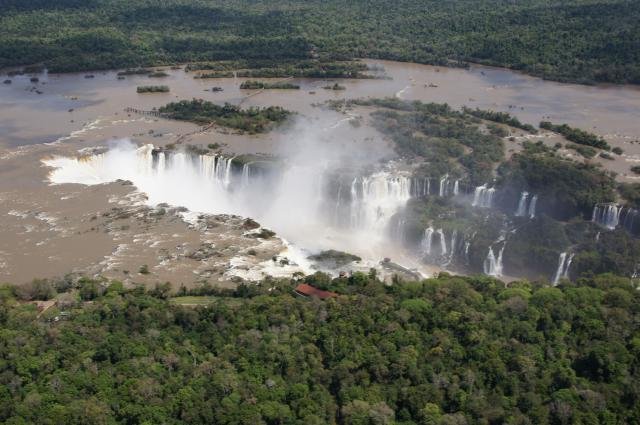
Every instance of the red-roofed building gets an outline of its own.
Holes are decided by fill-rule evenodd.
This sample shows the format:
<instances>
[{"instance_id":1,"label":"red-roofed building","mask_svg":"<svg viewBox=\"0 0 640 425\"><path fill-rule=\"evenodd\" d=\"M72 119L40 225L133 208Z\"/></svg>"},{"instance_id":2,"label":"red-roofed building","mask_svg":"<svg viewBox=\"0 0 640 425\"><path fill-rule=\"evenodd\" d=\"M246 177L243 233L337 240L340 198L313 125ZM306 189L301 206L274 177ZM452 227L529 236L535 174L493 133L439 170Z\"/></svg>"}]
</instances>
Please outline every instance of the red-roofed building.
<instances>
[{"instance_id":1,"label":"red-roofed building","mask_svg":"<svg viewBox=\"0 0 640 425\"><path fill-rule=\"evenodd\" d=\"M306 297L315 297L323 299L333 298L339 296L336 293L322 290L316 288L307 284L303 283L296 286L294 290L296 294Z\"/></svg>"}]
</instances>

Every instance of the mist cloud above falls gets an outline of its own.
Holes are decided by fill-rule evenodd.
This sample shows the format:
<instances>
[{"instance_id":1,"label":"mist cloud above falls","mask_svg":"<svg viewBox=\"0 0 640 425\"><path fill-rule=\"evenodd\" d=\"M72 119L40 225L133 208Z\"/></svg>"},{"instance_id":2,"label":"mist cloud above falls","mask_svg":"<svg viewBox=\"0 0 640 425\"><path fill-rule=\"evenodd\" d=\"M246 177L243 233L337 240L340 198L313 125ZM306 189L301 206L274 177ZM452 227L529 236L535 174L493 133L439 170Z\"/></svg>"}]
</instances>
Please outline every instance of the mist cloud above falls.
<instances>
[{"instance_id":1,"label":"mist cloud above falls","mask_svg":"<svg viewBox=\"0 0 640 425\"><path fill-rule=\"evenodd\" d=\"M242 181L239 163L224 170L218 167L234 163L228 160L233 155L224 155L225 161L206 155L195 156L183 150L158 154L151 145L139 147L129 140L121 140L111 144L105 153L83 158L58 157L42 161L54 169L49 176L51 183L103 184L120 179L132 181L137 189L147 195L149 204L167 203L174 206L182 206L196 212L216 214L234 214L254 219L297 246L310 251L333 249L348 251L377 260L388 253L389 246L385 227L391 215L405 204L405 196L389 186L389 176L380 174L366 180L357 180L363 200L358 201L358 214L365 218L364 225L355 225L347 228L336 225L335 215L352 216L354 204L345 204L341 199L353 189L348 182L354 182L355 176L362 173L370 175L373 167L380 167L380 161L390 153L385 145L372 139L371 129L352 126L341 115L331 119L314 120L299 118L294 126L279 139L274 154L278 159L277 172L269 175L252 176L248 183ZM336 182L341 178L346 182L338 187Z\"/></svg>"}]
</instances>

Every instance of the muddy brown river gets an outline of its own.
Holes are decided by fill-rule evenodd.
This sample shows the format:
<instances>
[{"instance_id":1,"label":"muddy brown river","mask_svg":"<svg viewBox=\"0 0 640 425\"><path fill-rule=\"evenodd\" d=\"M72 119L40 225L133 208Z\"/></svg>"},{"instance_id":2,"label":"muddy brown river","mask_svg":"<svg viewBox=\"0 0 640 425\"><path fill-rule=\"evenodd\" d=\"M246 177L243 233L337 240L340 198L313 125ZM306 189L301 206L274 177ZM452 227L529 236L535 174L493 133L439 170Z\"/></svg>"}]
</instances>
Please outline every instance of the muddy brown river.
<instances>
[{"instance_id":1,"label":"muddy brown river","mask_svg":"<svg viewBox=\"0 0 640 425\"><path fill-rule=\"evenodd\" d=\"M578 127L603 136L611 145L621 147L625 152L614 161L596 160L619 174L619 180L637 181L628 168L640 163L640 88L627 86L584 86L551 82L501 69L474 66L467 70L383 61L366 61L384 69L388 79L338 81L346 91L323 90L327 80L292 79L302 90L267 90L248 97L252 92L238 89L243 79L198 79L182 70L167 70L169 77L155 80L146 76L129 76L119 81L115 71L93 73L94 78L85 78L85 74L39 75L39 83L32 83L28 75L11 78L12 84L0 84L0 281L19 283L35 278L55 277L74 272L141 283L172 281L177 284L192 285L204 283L232 284L239 278L258 279L267 274L285 275L297 269L273 257L297 255L278 238L265 240L248 235L242 217L219 215L187 219L181 210L146 205L144 196L132 186L118 182L89 186L74 184L51 185L48 177L51 170L41 160L58 156L77 156L126 137L137 144L165 145L188 133L186 143L200 144L219 143L226 155L253 153L283 156L296 147L296 138L305 139L304 129L309 127L334 155L360 164L379 163L395 157L389 143L367 123L359 127L347 125L345 116L313 105L330 99L396 96L402 99L447 103L454 107L466 106L508 112L536 126L542 119ZM219 103L228 102L245 107L278 105L299 113L298 129L282 129L258 136L241 135L218 129L199 134L196 125L125 113L126 106L148 111L174 100L198 97ZM136 85L168 84L172 92L164 94L136 94ZM420 266L423 274L438 272L438 268ZM403 253L394 251L395 258L403 259ZM213 86L222 87L223 91L211 92Z\"/></svg>"}]
</instances>

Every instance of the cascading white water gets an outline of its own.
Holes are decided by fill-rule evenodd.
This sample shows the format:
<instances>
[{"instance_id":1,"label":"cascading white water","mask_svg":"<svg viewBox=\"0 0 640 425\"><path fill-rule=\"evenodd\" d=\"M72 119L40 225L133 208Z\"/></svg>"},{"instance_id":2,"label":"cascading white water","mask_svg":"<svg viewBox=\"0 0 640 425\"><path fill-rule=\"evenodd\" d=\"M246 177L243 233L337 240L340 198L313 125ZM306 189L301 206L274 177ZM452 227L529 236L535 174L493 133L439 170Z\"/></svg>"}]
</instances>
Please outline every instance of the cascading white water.
<instances>
[{"instance_id":1,"label":"cascading white water","mask_svg":"<svg viewBox=\"0 0 640 425\"><path fill-rule=\"evenodd\" d=\"M158 174L163 174L166 168L166 156L164 152L159 152L158 155L158 162L156 168Z\"/></svg>"},{"instance_id":2,"label":"cascading white water","mask_svg":"<svg viewBox=\"0 0 640 425\"><path fill-rule=\"evenodd\" d=\"M472 204L473 207L491 208L492 206L493 196L495 192L495 188L488 188L486 183L484 185L476 187L474 193L474 198Z\"/></svg>"},{"instance_id":3,"label":"cascading white water","mask_svg":"<svg viewBox=\"0 0 640 425\"><path fill-rule=\"evenodd\" d=\"M182 145L176 150L148 146L141 148L148 160L137 158L137 147L128 140L109 140L104 163L94 156L82 160L57 157L42 161L54 168L49 175L50 183L106 184L120 179L132 181L134 189L147 196L137 198L150 205L165 203L186 208L197 214L184 215L188 220L201 214L230 214L251 218L274 231L293 246L311 253L332 249L350 252L363 258L363 264L377 264L383 257L389 257L399 264L414 266L425 270L414 254L409 256L404 246L392 242L396 224L409 197L409 183L395 197L387 187L380 195L373 180L364 191L362 176L355 183L355 196L350 196L350 185L355 174L377 180L371 173L384 169L390 180L399 177L406 182L416 168L401 161L387 163L389 148L368 144L363 150L359 147L364 142L344 143L344 132L314 131L326 127L300 116L286 133L279 133L267 149L278 161L260 160L246 168L241 158L231 159L229 153L217 156L207 167L212 177L204 179L197 150L184 145L185 153L181 159L179 155ZM430 189L431 181L425 178L422 193L436 195L439 188ZM338 175L344 180L338 190ZM146 170L138 170L138 163L145 165Z\"/></svg>"},{"instance_id":4,"label":"cascading white water","mask_svg":"<svg viewBox=\"0 0 640 425\"><path fill-rule=\"evenodd\" d=\"M558 265L552 281L553 285L558 284L561 278L568 278L571 264L574 257L573 253L567 257L567 252L561 252L559 256Z\"/></svg>"},{"instance_id":5,"label":"cascading white water","mask_svg":"<svg viewBox=\"0 0 640 425\"><path fill-rule=\"evenodd\" d=\"M535 194L531 199L529 205L528 212L529 218L533 219L534 217L535 219L536 211L536 206L538 198L537 194L536 196Z\"/></svg>"},{"instance_id":6,"label":"cascading white water","mask_svg":"<svg viewBox=\"0 0 640 425\"><path fill-rule=\"evenodd\" d=\"M445 175L441 177L439 184L439 196L442 197L446 196L447 194L448 182L449 176L450 175L446 174Z\"/></svg>"},{"instance_id":7,"label":"cascading white water","mask_svg":"<svg viewBox=\"0 0 640 425\"><path fill-rule=\"evenodd\" d=\"M552 281L553 284L557 284L559 281L563 273L564 267L565 262L567 254L566 252L561 252L559 256L559 259L557 268Z\"/></svg>"},{"instance_id":8,"label":"cascading white water","mask_svg":"<svg viewBox=\"0 0 640 425\"><path fill-rule=\"evenodd\" d=\"M441 254L442 256L446 256L447 252L447 248L446 239L444 233L442 229L439 229L435 232L437 233L439 237Z\"/></svg>"},{"instance_id":9,"label":"cascading white water","mask_svg":"<svg viewBox=\"0 0 640 425\"><path fill-rule=\"evenodd\" d=\"M493 250L493 246L489 247L489 251L483 265L484 271L485 274L491 276L498 277L502 276L503 270L503 253L506 246L506 242L500 250L498 256L496 257Z\"/></svg>"},{"instance_id":10,"label":"cascading white water","mask_svg":"<svg viewBox=\"0 0 640 425\"><path fill-rule=\"evenodd\" d=\"M250 183L250 163L245 163L243 166L242 173L242 177L241 181L243 187L248 187Z\"/></svg>"},{"instance_id":11,"label":"cascading white water","mask_svg":"<svg viewBox=\"0 0 640 425\"><path fill-rule=\"evenodd\" d=\"M432 240L434 232L434 229L431 227L429 227L425 229L423 237L421 243L422 254L427 256L431 255L432 247Z\"/></svg>"},{"instance_id":12,"label":"cascading white water","mask_svg":"<svg viewBox=\"0 0 640 425\"><path fill-rule=\"evenodd\" d=\"M459 179L457 179L456 181L455 179L453 190L453 195L456 196L459 194Z\"/></svg>"},{"instance_id":13,"label":"cascading white water","mask_svg":"<svg viewBox=\"0 0 640 425\"><path fill-rule=\"evenodd\" d=\"M569 278L569 271L575 254L573 253L571 253L566 263L565 269L563 275L564 278Z\"/></svg>"},{"instance_id":14,"label":"cascading white water","mask_svg":"<svg viewBox=\"0 0 640 425\"><path fill-rule=\"evenodd\" d=\"M469 257L470 243L469 241L465 241L464 248L465 263L468 264L470 260Z\"/></svg>"},{"instance_id":15,"label":"cascading white water","mask_svg":"<svg viewBox=\"0 0 640 425\"><path fill-rule=\"evenodd\" d=\"M411 193L412 197L424 197L430 195L430 178L426 177L424 178L420 177L416 177L411 179Z\"/></svg>"},{"instance_id":16,"label":"cascading white water","mask_svg":"<svg viewBox=\"0 0 640 425\"><path fill-rule=\"evenodd\" d=\"M620 214L622 210L622 207L616 204L595 204L592 215L592 221L605 227L611 230L613 230L618 226L619 222Z\"/></svg>"},{"instance_id":17,"label":"cascading white water","mask_svg":"<svg viewBox=\"0 0 640 425\"><path fill-rule=\"evenodd\" d=\"M391 174L387 172L379 172L367 177L357 177L353 179L351 186L351 226L356 229L380 233L385 232L390 219L395 214L403 207L410 198L410 180L408 176L400 176Z\"/></svg>"},{"instance_id":18,"label":"cascading white water","mask_svg":"<svg viewBox=\"0 0 640 425\"><path fill-rule=\"evenodd\" d=\"M637 218L640 214L637 210L630 208L625 208L620 214L620 218L622 221L622 226L628 231L632 233L636 232L640 229L636 229L636 224ZM624 219L623 217L624 214Z\"/></svg>"},{"instance_id":19,"label":"cascading white water","mask_svg":"<svg viewBox=\"0 0 640 425\"><path fill-rule=\"evenodd\" d=\"M200 173L205 179L212 180L226 189L231 185L231 168L234 157L227 157L212 155L198 155ZM190 168L191 157L183 152L175 152L171 157L171 166L175 169L185 171ZM167 171L163 169L162 172Z\"/></svg>"},{"instance_id":20,"label":"cascading white water","mask_svg":"<svg viewBox=\"0 0 640 425\"><path fill-rule=\"evenodd\" d=\"M394 239L396 242L400 242L402 243L405 239L405 228L406 220L403 218L401 218L397 221L394 233Z\"/></svg>"},{"instance_id":21,"label":"cascading white water","mask_svg":"<svg viewBox=\"0 0 640 425\"><path fill-rule=\"evenodd\" d=\"M519 217L523 217L527 216L532 219L535 218L536 207L538 196L534 194L530 199L529 197L530 193L526 191L522 191L519 200L517 208L515 212L515 216Z\"/></svg>"},{"instance_id":22,"label":"cascading white water","mask_svg":"<svg viewBox=\"0 0 640 425\"><path fill-rule=\"evenodd\" d=\"M455 256L456 251L457 237L457 230L453 230L451 234L450 244L448 252L448 255L445 262L442 265L447 266L451 264ZM446 252L445 254L442 255L446 255Z\"/></svg>"},{"instance_id":23,"label":"cascading white water","mask_svg":"<svg viewBox=\"0 0 640 425\"><path fill-rule=\"evenodd\" d=\"M522 217L527 213L527 201L529 194L528 192L524 191L521 194L515 215L515 216Z\"/></svg>"},{"instance_id":24,"label":"cascading white water","mask_svg":"<svg viewBox=\"0 0 640 425\"><path fill-rule=\"evenodd\" d=\"M451 256L452 258L455 252L457 239L457 238L457 230L452 231L450 247Z\"/></svg>"},{"instance_id":25,"label":"cascading white water","mask_svg":"<svg viewBox=\"0 0 640 425\"><path fill-rule=\"evenodd\" d=\"M146 194L150 205L162 203L185 207L192 211L216 214L234 214L253 218L276 231L280 235L293 243L310 250L337 249L348 251L376 261L386 255L392 255L396 252L389 242L394 230L399 230L402 226L390 230L389 224L410 198L410 173L392 170L377 172L368 176L355 178L351 183L351 198L347 193L346 182L336 199L335 192L328 191L332 170L313 158L286 163L272 176L256 176L251 166L235 167L233 157L205 155L175 151L163 151L148 144L138 148L126 141L121 142L103 154L79 158L57 157L42 161L53 169L49 174L49 180L54 183L103 184L121 179L131 181L139 191ZM341 217L335 221L334 214Z\"/></svg>"}]
</instances>

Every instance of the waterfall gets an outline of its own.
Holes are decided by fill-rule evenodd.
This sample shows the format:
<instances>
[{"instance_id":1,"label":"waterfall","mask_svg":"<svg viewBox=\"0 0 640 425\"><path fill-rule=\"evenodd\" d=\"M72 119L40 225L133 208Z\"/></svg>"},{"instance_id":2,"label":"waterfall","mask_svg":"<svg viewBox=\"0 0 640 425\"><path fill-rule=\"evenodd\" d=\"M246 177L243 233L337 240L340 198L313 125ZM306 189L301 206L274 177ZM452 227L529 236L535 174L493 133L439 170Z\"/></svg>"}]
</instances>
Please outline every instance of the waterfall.
<instances>
[{"instance_id":1,"label":"waterfall","mask_svg":"<svg viewBox=\"0 0 640 425\"><path fill-rule=\"evenodd\" d=\"M41 161L50 168L48 180L55 184L72 183L89 185L109 183L119 179L131 181L140 193L144 193L148 205L166 204L183 207L197 214L231 214L252 218L277 232L281 237L309 250L338 249L352 252L374 261L386 255L395 255L391 241L394 232L403 229L401 212L410 198L411 180L409 172L393 170L393 164L381 171L356 178L340 176L342 187L331 184L338 170L330 168L314 158L285 163L276 171L265 173L254 164L239 166L239 158L210 154L200 155L193 151L179 151L158 149L150 145L138 147L129 142L124 141L101 154L84 157L53 157ZM332 217L338 211L340 219L335 226ZM243 188L248 179L250 184Z\"/></svg>"},{"instance_id":2,"label":"waterfall","mask_svg":"<svg viewBox=\"0 0 640 425\"><path fill-rule=\"evenodd\" d=\"M530 193L526 191L522 191L519 200L517 208L514 216L523 217L527 216L532 219L535 218L536 207L538 196L534 194L530 199L529 197Z\"/></svg>"},{"instance_id":3,"label":"waterfall","mask_svg":"<svg viewBox=\"0 0 640 425\"><path fill-rule=\"evenodd\" d=\"M457 230L453 230L451 237L449 249L449 254L444 266L447 266L452 263L453 260L455 256L457 240Z\"/></svg>"},{"instance_id":4,"label":"waterfall","mask_svg":"<svg viewBox=\"0 0 640 425\"><path fill-rule=\"evenodd\" d=\"M627 231L634 235L640 235L640 224L639 226L636 219L638 215L640 215L639 211L631 208L623 208L620 214L620 222L622 223L622 227Z\"/></svg>"},{"instance_id":5,"label":"waterfall","mask_svg":"<svg viewBox=\"0 0 640 425\"><path fill-rule=\"evenodd\" d=\"M448 182L448 178L449 178L448 174L445 174L445 175L441 177L439 185L439 196L442 197L446 196L447 192Z\"/></svg>"},{"instance_id":6,"label":"waterfall","mask_svg":"<svg viewBox=\"0 0 640 425\"><path fill-rule=\"evenodd\" d=\"M562 276L563 274L565 262L567 254L566 252L561 252L559 257L558 266L553 278L552 282L553 284L557 284Z\"/></svg>"},{"instance_id":7,"label":"waterfall","mask_svg":"<svg viewBox=\"0 0 640 425\"><path fill-rule=\"evenodd\" d=\"M450 247L451 256L453 259L454 252L455 254L455 250L457 239L457 230L452 231Z\"/></svg>"},{"instance_id":8,"label":"waterfall","mask_svg":"<svg viewBox=\"0 0 640 425\"><path fill-rule=\"evenodd\" d=\"M340 212L341 200L343 183L341 178L339 182L337 193L336 200L333 213L333 223L337 225L338 224L340 223Z\"/></svg>"},{"instance_id":9,"label":"waterfall","mask_svg":"<svg viewBox=\"0 0 640 425\"><path fill-rule=\"evenodd\" d=\"M199 155L199 168L200 172L206 179L214 181L226 189L229 188L231 181L232 162L235 157L226 158L221 156L211 155ZM188 167L189 157L183 153L179 152L171 155L172 166L183 170Z\"/></svg>"},{"instance_id":10,"label":"waterfall","mask_svg":"<svg viewBox=\"0 0 640 425\"><path fill-rule=\"evenodd\" d=\"M159 152L158 156L158 160L156 168L156 173L160 174L164 173L166 169L166 157L164 152Z\"/></svg>"},{"instance_id":11,"label":"waterfall","mask_svg":"<svg viewBox=\"0 0 640 425\"><path fill-rule=\"evenodd\" d=\"M529 205L528 212L529 218L533 219L534 217L535 219L536 210L536 206L538 197L539 196L535 195L531 198Z\"/></svg>"},{"instance_id":12,"label":"waterfall","mask_svg":"<svg viewBox=\"0 0 640 425\"><path fill-rule=\"evenodd\" d=\"M357 189L358 179L356 176L352 181L350 188L351 201L350 214L350 224L352 228L356 227L358 223L358 215L359 211L354 207L354 205L358 198L358 193Z\"/></svg>"},{"instance_id":13,"label":"waterfall","mask_svg":"<svg viewBox=\"0 0 640 425\"><path fill-rule=\"evenodd\" d=\"M434 230L432 227L428 227L424 232L423 238L421 242L421 245L422 253L427 256L431 254L432 241Z\"/></svg>"},{"instance_id":14,"label":"waterfall","mask_svg":"<svg viewBox=\"0 0 640 425\"><path fill-rule=\"evenodd\" d=\"M473 207L491 208L492 204L493 196L495 192L495 188L488 188L486 183L484 185L476 187L474 193L474 198L472 204Z\"/></svg>"},{"instance_id":15,"label":"waterfall","mask_svg":"<svg viewBox=\"0 0 640 425\"><path fill-rule=\"evenodd\" d=\"M405 239L405 227L406 221L404 218L400 218L397 222L394 234L395 240L399 242L403 242Z\"/></svg>"},{"instance_id":16,"label":"waterfall","mask_svg":"<svg viewBox=\"0 0 640 425\"><path fill-rule=\"evenodd\" d=\"M411 193L412 197L424 197L430 195L430 178L412 178L411 183Z\"/></svg>"},{"instance_id":17,"label":"waterfall","mask_svg":"<svg viewBox=\"0 0 640 425\"><path fill-rule=\"evenodd\" d=\"M455 179L453 190L453 195L456 196L459 194L459 179L457 179L456 181Z\"/></svg>"},{"instance_id":18,"label":"waterfall","mask_svg":"<svg viewBox=\"0 0 640 425\"><path fill-rule=\"evenodd\" d=\"M558 283L561 278L568 278L569 274L569 270L574 256L573 252L567 259L567 252L561 252L559 256L558 265L557 269L554 275L552 282L554 285Z\"/></svg>"},{"instance_id":19,"label":"waterfall","mask_svg":"<svg viewBox=\"0 0 640 425\"><path fill-rule=\"evenodd\" d=\"M241 183L242 181L242 186L245 187L249 186L250 174L250 163L246 163L243 165L242 174L242 178Z\"/></svg>"},{"instance_id":20,"label":"waterfall","mask_svg":"<svg viewBox=\"0 0 640 425\"><path fill-rule=\"evenodd\" d=\"M223 160L224 172L224 178L223 183L225 188L228 188L231 182L231 165L235 157L230 157L232 158L225 159Z\"/></svg>"},{"instance_id":21,"label":"waterfall","mask_svg":"<svg viewBox=\"0 0 640 425\"><path fill-rule=\"evenodd\" d=\"M438 229L436 232L439 236L440 243L441 255L444 256L447 254L447 248L446 241L444 233L442 229Z\"/></svg>"},{"instance_id":22,"label":"waterfall","mask_svg":"<svg viewBox=\"0 0 640 425\"><path fill-rule=\"evenodd\" d=\"M470 243L469 241L465 241L464 248L465 263L468 264L469 264L469 255Z\"/></svg>"},{"instance_id":23,"label":"waterfall","mask_svg":"<svg viewBox=\"0 0 640 425\"><path fill-rule=\"evenodd\" d=\"M506 244L506 242L500 250L496 259L492 246L489 247L489 251L483 265L484 271L485 274L491 276L498 277L502 276L503 268L503 254Z\"/></svg>"},{"instance_id":24,"label":"waterfall","mask_svg":"<svg viewBox=\"0 0 640 425\"><path fill-rule=\"evenodd\" d=\"M142 147L136 150L137 162L137 167L139 171L143 174L148 175L152 175L154 169L153 146L149 144ZM100 156L96 157L101 163L105 156L101 154Z\"/></svg>"},{"instance_id":25,"label":"waterfall","mask_svg":"<svg viewBox=\"0 0 640 425\"><path fill-rule=\"evenodd\" d=\"M390 219L410 199L410 177L396 175L386 172L379 172L367 177L355 177L351 184L351 201L350 216L352 228L377 232L381 232L385 230Z\"/></svg>"},{"instance_id":26,"label":"waterfall","mask_svg":"<svg viewBox=\"0 0 640 425\"><path fill-rule=\"evenodd\" d=\"M616 204L609 203L611 204L595 204L592 215L592 221L605 227L611 230L615 229L619 225L620 214L622 210L622 207Z\"/></svg>"},{"instance_id":27,"label":"waterfall","mask_svg":"<svg viewBox=\"0 0 640 425\"><path fill-rule=\"evenodd\" d=\"M568 279L569 277L569 271L575 254L573 252L569 257L566 263L563 275L563 277Z\"/></svg>"},{"instance_id":28,"label":"waterfall","mask_svg":"<svg viewBox=\"0 0 640 425\"><path fill-rule=\"evenodd\" d=\"M525 191L524 190L521 194L516 212L515 213L516 216L521 217L525 216L525 215L527 211L526 207L527 205L527 199L529 195L529 193Z\"/></svg>"}]
</instances>

